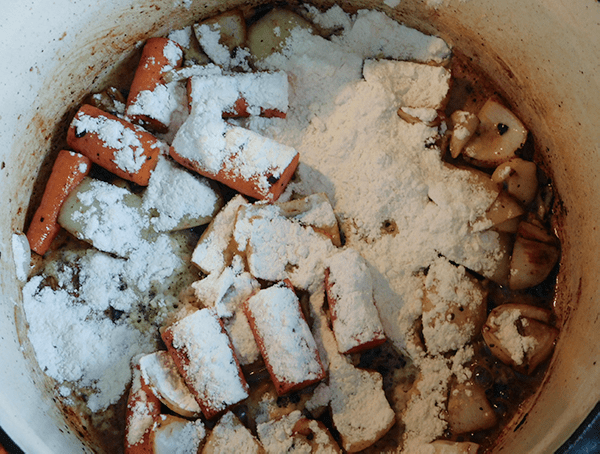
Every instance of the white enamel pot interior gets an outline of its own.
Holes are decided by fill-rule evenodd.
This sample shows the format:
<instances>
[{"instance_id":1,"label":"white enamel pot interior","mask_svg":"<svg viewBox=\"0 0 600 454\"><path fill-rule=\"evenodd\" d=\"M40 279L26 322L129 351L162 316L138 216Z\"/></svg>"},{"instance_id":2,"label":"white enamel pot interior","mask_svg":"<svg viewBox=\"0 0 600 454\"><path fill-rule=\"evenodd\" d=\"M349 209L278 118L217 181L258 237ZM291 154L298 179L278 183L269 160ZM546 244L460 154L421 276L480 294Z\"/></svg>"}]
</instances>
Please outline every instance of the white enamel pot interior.
<instances>
[{"instance_id":1,"label":"white enamel pot interior","mask_svg":"<svg viewBox=\"0 0 600 454\"><path fill-rule=\"evenodd\" d=\"M495 452L553 452L576 429L600 398L600 264L600 129L596 111L600 103L600 3L595 0L527 0L403 0L393 9L378 1L345 1L341 5L346 8L376 7L388 12L391 16L428 33L439 34L493 78L520 118L536 136L536 145L561 198L560 234L563 246L558 301L561 335L542 389L527 405L500 438ZM29 201L37 182L44 179L64 137L65 125L83 96L101 85L109 67L126 58L141 41L242 3L238 1L157 0L151 3L132 0L85 1L81 0L28 1L6 3L0 22L0 35L3 45L0 51L0 138L0 199L2 206L0 221L1 300L0 309L0 424L26 453L63 453L93 450L93 445L77 436L77 430L85 435L85 428L74 429L54 402L53 385L38 368L29 345L10 241L13 232L23 231Z\"/></svg>"}]
</instances>

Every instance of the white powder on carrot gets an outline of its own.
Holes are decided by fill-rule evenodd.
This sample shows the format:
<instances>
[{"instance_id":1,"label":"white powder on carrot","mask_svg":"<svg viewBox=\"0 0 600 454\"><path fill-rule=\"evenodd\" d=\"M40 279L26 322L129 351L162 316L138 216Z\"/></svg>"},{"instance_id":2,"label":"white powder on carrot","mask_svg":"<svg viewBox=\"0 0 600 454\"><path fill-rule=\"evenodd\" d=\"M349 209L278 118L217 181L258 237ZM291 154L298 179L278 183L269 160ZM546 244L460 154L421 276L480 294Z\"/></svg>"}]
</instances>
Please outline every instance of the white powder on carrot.
<instances>
[{"instance_id":1,"label":"white powder on carrot","mask_svg":"<svg viewBox=\"0 0 600 454\"><path fill-rule=\"evenodd\" d=\"M254 320L255 328L255 336L260 336L264 348L263 357L270 366L273 373L277 378L279 382L294 384L298 384L315 379L322 376L323 369L319 360L315 342L308 326L302 315L298 299L292 290L284 284L278 284L260 291L247 300L247 311Z\"/></svg>"},{"instance_id":2,"label":"white powder on carrot","mask_svg":"<svg viewBox=\"0 0 600 454\"><path fill-rule=\"evenodd\" d=\"M384 339L383 328L373 299L373 283L370 272L366 263L359 253L352 249L347 249L332 256L327 262L329 273L329 287L328 294L332 299L330 306L333 328L340 352L346 352L367 343Z\"/></svg>"},{"instance_id":3,"label":"white powder on carrot","mask_svg":"<svg viewBox=\"0 0 600 454\"><path fill-rule=\"evenodd\" d=\"M222 327L216 314L208 309L202 309L182 319L169 328L173 335L173 347L184 354L189 361L185 366L186 374L186 380L206 406L214 411L219 411L248 397L247 390L242 381L227 334L223 332Z\"/></svg>"},{"instance_id":4,"label":"white powder on carrot","mask_svg":"<svg viewBox=\"0 0 600 454\"><path fill-rule=\"evenodd\" d=\"M134 129L128 128L118 121L104 116L92 117L85 115L80 115L74 119L72 123L76 130L76 135L82 135L86 133L96 133L105 146L114 150L114 156L113 161L121 170L132 173L137 173L147 159L144 153L144 148L136 134Z\"/></svg>"},{"instance_id":5,"label":"white powder on carrot","mask_svg":"<svg viewBox=\"0 0 600 454\"><path fill-rule=\"evenodd\" d=\"M11 238L11 242L13 254L13 259L17 278L23 282L27 281L31 259L31 250L26 235L19 233L14 233Z\"/></svg>"}]
</instances>

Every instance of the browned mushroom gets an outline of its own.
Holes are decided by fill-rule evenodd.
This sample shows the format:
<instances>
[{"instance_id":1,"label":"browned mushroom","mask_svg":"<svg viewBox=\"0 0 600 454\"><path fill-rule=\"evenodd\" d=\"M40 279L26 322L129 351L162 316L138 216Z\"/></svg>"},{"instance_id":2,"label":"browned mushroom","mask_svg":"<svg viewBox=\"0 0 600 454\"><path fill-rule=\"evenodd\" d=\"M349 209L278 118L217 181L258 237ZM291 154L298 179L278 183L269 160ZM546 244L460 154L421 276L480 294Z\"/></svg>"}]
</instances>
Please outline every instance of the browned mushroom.
<instances>
[{"instance_id":1,"label":"browned mushroom","mask_svg":"<svg viewBox=\"0 0 600 454\"><path fill-rule=\"evenodd\" d=\"M462 151L465 145L471 138L478 128L480 122L478 117L474 114L469 112L457 110L458 111L453 112L450 118L453 124L452 136L450 140L450 151L452 158L457 158Z\"/></svg>"},{"instance_id":2,"label":"browned mushroom","mask_svg":"<svg viewBox=\"0 0 600 454\"><path fill-rule=\"evenodd\" d=\"M302 439L306 444L312 448L312 452L326 452L332 454L337 453L341 453L341 450L333 437L327 428L322 422L306 418L302 418L297 421L292 430L292 436L298 439Z\"/></svg>"},{"instance_id":3,"label":"browned mushroom","mask_svg":"<svg viewBox=\"0 0 600 454\"><path fill-rule=\"evenodd\" d=\"M530 374L549 356L553 349L559 330L550 325L551 313L545 309L524 304L504 304L493 309L488 318L482 332L485 341L494 356L506 364L523 373Z\"/></svg>"},{"instance_id":4,"label":"browned mushroom","mask_svg":"<svg viewBox=\"0 0 600 454\"><path fill-rule=\"evenodd\" d=\"M491 428L497 424L497 417L486 396L483 388L471 381L454 384L450 390L448 401L448 422L450 430L456 434L467 433Z\"/></svg>"},{"instance_id":5,"label":"browned mushroom","mask_svg":"<svg viewBox=\"0 0 600 454\"><path fill-rule=\"evenodd\" d=\"M535 199L538 189L537 167L536 163L517 158L515 158L499 165L495 170L491 177L492 181L505 184L507 192L517 199L525 206L529 204Z\"/></svg>"},{"instance_id":6,"label":"browned mushroom","mask_svg":"<svg viewBox=\"0 0 600 454\"><path fill-rule=\"evenodd\" d=\"M531 222L521 222L518 229L510 265L509 283L509 287L514 290L523 289L537 285L544 281L551 271L558 260L560 253L556 238L548 233L544 228Z\"/></svg>"},{"instance_id":7,"label":"browned mushroom","mask_svg":"<svg viewBox=\"0 0 600 454\"><path fill-rule=\"evenodd\" d=\"M507 221L515 219L524 214L524 210L514 198L505 192L500 192L494 203L490 206L484 215L473 224L474 229L479 225L485 228L492 228L503 224Z\"/></svg>"},{"instance_id":8,"label":"browned mushroom","mask_svg":"<svg viewBox=\"0 0 600 454\"><path fill-rule=\"evenodd\" d=\"M515 151L524 145L527 135L527 131L519 119L503 105L490 98L484 105L478 114L480 123L476 133L463 149L463 156L479 167L492 168L515 157Z\"/></svg>"},{"instance_id":9,"label":"browned mushroom","mask_svg":"<svg viewBox=\"0 0 600 454\"><path fill-rule=\"evenodd\" d=\"M431 354L438 354L457 349L469 342L478 334L485 320L486 309L487 291L478 280L468 274L463 267L457 267L440 257L430 268L425 281L425 289L422 305L423 336L427 350ZM443 278L452 275L451 279Z\"/></svg>"},{"instance_id":10,"label":"browned mushroom","mask_svg":"<svg viewBox=\"0 0 600 454\"><path fill-rule=\"evenodd\" d=\"M444 440L437 440L429 444L434 448L433 454L477 454L479 449L479 445L475 443L471 442L459 442Z\"/></svg>"}]
</instances>

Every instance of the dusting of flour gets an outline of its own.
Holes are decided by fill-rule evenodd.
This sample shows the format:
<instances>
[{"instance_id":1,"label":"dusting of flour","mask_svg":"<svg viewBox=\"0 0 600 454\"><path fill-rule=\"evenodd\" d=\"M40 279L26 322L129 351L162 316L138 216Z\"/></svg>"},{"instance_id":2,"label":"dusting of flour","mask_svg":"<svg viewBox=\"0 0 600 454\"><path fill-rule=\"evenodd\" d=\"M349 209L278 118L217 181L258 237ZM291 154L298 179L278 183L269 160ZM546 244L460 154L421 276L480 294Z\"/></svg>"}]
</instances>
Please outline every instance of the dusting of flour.
<instances>
[{"instance_id":1,"label":"dusting of flour","mask_svg":"<svg viewBox=\"0 0 600 454\"><path fill-rule=\"evenodd\" d=\"M500 262L498 235L492 231L474 232L468 227L486 211L497 195L475 187L466 172L443 165L437 141L446 125L430 126L434 110L441 109L449 88L450 74L441 64L450 57L450 49L442 40L402 26L380 12L362 10L350 18L336 6L324 14L306 6L313 21L323 27L339 31L328 40L300 28L293 30L283 50L257 63L258 70L286 72L289 82L289 107L286 119L253 116L239 122L243 127L300 152L297 175L280 200L322 192L329 198L344 231L347 246L356 250L364 258L373 280L374 297L387 338L421 367L424 379L418 384L419 395L410 402L406 414L407 446L415 448L440 436L446 426L442 412L450 376L464 376L462 365L471 358L471 352L462 348L451 358L426 356L409 341L413 324L421 315L422 273L441 256L485 275L492 274ZM105 310L129 311L126 287L121 295L108 298L126 279L130 286L144 293L181 264L161 260L145 241L126 260L107 256L87 257L90 263L110 262L110 272L98 273L82 258L77 258L77 267L67 267L57 288L42 287L43 276L32 278L24 289L25 308L30 328L30 337L41 367L58 382L73 382L96 389L90 409L99 410L118 399L130 377L129 358L145 349L152 350L152 343L135 325L103 318ZM83 285L92 296L84 302L68 285L75 273L102 281ZM318 250L299 265L312 269L332 248L319 244ZM332 369L333 391L345 388L345 364ZM420 118L426 116L427 122L407 123L396 114L399 108ZM236 234L248 236L246 243L253 247L250 227L241 224ZM161 287L160 299L177 298ZM302 282L297 274L295 286L309 289L309 282ZM224 130L233 128L222 121L219 113L217 126ZM274 216L253 221L257 224L279 220ZM340 407L332 416L338 420L346 415ZM254 249L254 261L262 252L258 243ZM168 263L155 271L149 263ZM385 3L392 8L401 2L389 0ZM279 279L280 271L273 266L273 277ZM357 380L378 381L361 375Z\"/></svg>"}]
</instances>

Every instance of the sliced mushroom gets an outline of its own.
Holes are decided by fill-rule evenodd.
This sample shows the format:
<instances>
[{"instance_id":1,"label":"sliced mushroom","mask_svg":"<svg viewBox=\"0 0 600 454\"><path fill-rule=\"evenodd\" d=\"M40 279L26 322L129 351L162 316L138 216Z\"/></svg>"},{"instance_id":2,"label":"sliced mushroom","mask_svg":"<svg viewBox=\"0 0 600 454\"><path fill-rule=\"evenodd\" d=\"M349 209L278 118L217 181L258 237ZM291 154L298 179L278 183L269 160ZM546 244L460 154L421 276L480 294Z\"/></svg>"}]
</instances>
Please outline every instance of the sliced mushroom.
<instances>
[{"instance_id":1,"label":"sliced mushroom","mask_svg":"<svg viewBox=\"0 0 600 454\"><path fill-rule=\"evenodd\" d=\"M505 192L500 192L500 193L492 205L488 209L484 215L473 223L474 231L478 225L485 226L486 229L495 227L513 219L515 219L524 214L524 210L516 200L510 195Z\"/></svg>"},{"instance_id":2,"label":"sliced mushroom","mask_svg":"<svg viewBox=\"0 0 600 454\"><path fill-rule=\"evenodd\" d=\"M113 115L123 115L125 111L126 100L122 93L116 87L108 87L106 90L91 95L90 104Z\"/></svg>"},{"instance_id":3,"label":"sliced mushroom","mask_svg":"<svg viewBox=\"0 0 600 454\"><path fill-rule=\"evenodd\" d=\"M284 216L294 219L304 225L310 226L318 233L320 233L331 239L332 243L337 247L341 247L341 239L339 227L337 219L330 201L325 193L316 193L303 198L277 203Z\"/></svg>"},{"instance_id":4,"label":"sliced mushroom","mask_svg":"<svg viewBox=\"0 0 600 454\"><path fill-rule=\"evenodd\" d=\"M488 429L497 425L497 417L486 396L483 388L471 381L463 383L457 383L451 388L448 399L448 422L450 430L456 434L466 433Z\"/></svg>"},{"instance_id":5,"label":"sliced mushroom","mask_svg":"<svg viewBox=\"0 0 600 454\"><path fill-rule=\"evenodd\" d=\"M552 187L549 183L548 185L542 186L536 197L535 202L534 200L535 212L540 220L545 220L547 216L551 211L553 199L553 191Z\"/></svg>"},{"instance_id":6,"label":"sliced mushroom","mask_svg":"<svg viewBox=\"0 0 600 454\"><path fill-rule=\"evenodd\" d=\"M397 112L398 116L407 122L411 124L422 123L430 127L439 125L441 121L441 117L439 115L437 110L432 108L422 107L418 108L408 107L400 107Z\"/></svg>"},{"instance_id":7,"label":"sliced mushroom","mask_svg":"<svg viewBox=\"0 0 600 454\"><path fill-rule=\"evenodd\" d=\"M457 110L450 117L454 126L453 127L452 136L450 140L450 151L452 158L457 158L461 153L464 147L468 142L476 131L480 123L479 118L474 114L469 112Z\"/></svg>"},{"instance_id":8,"label":"sliced mushroom","mask_svg":"<svg viewBox=\"0 0 600 454\"><path fill-rule=\"evenodd\" d=\"M183 65L186 67L197 65L207 65L210 61L207 55L202 50L191 25L182 29L173 31L169 33L168 38L178 43L182 47L184 60Z\"/></svg>"},{"instance_id":9,"label":"sliced mushroom","mask_svg":"<svg viewBox=\"0 0 600 454\"><path fill-rule=\"evenodd\" d=\"M425 281L425 290L422 304L423 336L427 350L431 354L438 354L457 349L469 342L478 334L485 321L487 292L478 280L468 274L463 267L457 267L440 257L430 268Z\"/></svg>"},{"instance_id":10,"label":"sliced mushroom","mask_svg":"<svg viewBox=\"0 0 600 454\"><path fill-rule=\"evenodd\" d=\"M433 454L477 454L479 449L479 445L475 443L471 442L459 442L443 440L437 440L429 444L434 448Z\"/></svg>"},{"instance_id":11,"label":"sliced mushroom","mask_svg":"<svg viewBox=\"0 0 600 454\"><path fill-rule=\"evenodd\" d=\"M498 284L504 286L508 285L510 270L511 256L510 252L513 247L513 241L510 234L498 231L499 239L498 260L496 266L491 273L482 273L485 277Z\"/></svg>"},{"instance_id":12,"label":"sliced mushroom","mask_svg":"<svg viewBox=\"0 0 600 454\"><path fill-rule=\"evenodd\" d=\"M491 180L490 176L483 171L466 165L443 163L444 167L451 170L455 170L458 169L465 172L468 172L467 179L470 184L483 188L484 190L493 194L499 195L501 191L501 185Z\"/></svg>"},{"instance_id":13,"label":"sliced mushroom","mask_svg":"<svg viewBox=\"0 0 600 454\"><path fill-rule=\"evenodd\" d=\"M292 437L304 441L307 445L311 447L311 452L326 452L332 454L337 453L341 454L341 450L333 437L327 428L322 422L308 419L303 417L296 422L292 430Z\"/></svg>"},{"instance_id":14,"label":"sliced mushroom","mask_svg":"<svg viewBox=\"0 0 600 454\"><path fill-rule=\"evenodd\" d=\"M235 414L229 411L222 417L207 437L206 442L199 453L203 454L236 453L242 453L265 454L264 448L252 433L240 420Z\"/></svg>"},{"instance_id":15,"label":"sliced mushroom","mask_svg":"<svg viewBox=\"0 0 600 454\"><path fill-rule=\"evenodd\" d=\"M159 351L140 358L139 362L142 375L150 388L160 401L174 412L185 417L196 417L200 415L200 407L181 376L170 354L165 351Z\"/></svg>"},{"instance_id":16,"label":"sliced mushroom","mask_svg":"<svg viewBox=\"0 0 600 454\"><path fill-rule=\"evenodd\" d=\"M538 190L537 165L533 162L515 158L501 164L497 167L492 175L492 181L499 183L504 183L507 191L525 206L530 204L534 200Z\"/></svg>"},{"instance_id":17,"label":"sliced mushroom","mask_svg":"<svg viewBox=\"0 0 600 454\"><path fill-rule=\"evenodd\" d=\"M514 217L516 218L509 219L494 226L493 229L498 232L511 233L516 233L521 220L519 217Z\"/></svg>"},{"instance_id":18,"label":"sliced mushroom","mask_svg":"<svg viewBox=\"0 0 600 454\"><path fill-rule=\"evenodd\" d=\"M527 135L527 131L519 119L503 105L490 98L484 105L478 114L480 123L475 135L466 145L463 150L463 155L476 166L487 168L493 168L515 157L515 151L524 145Z\"/></svg>"},{"instance_id":19,"label":"sliced mushroom","mask_svg":"<svg viewBox=\"0 0 600 454\"><path fill-rule=\"evenodd\" d=\"M200 23L194 25L194 32L200 43L202 43L204 35L208 32L219 32L219 43L226 47L230 51L245 44L247 34L246 27L246 23L243 14L240 10L234 9L208 19ZM206 53L210 55L210 51Z\"/></svg>"},{"instance_id":20,"label":"sliced mushroom","mask_svg":"<svg viewBox=\"0 0 600 454\"><path fill-rule=\"evenodd\" d=\"M506 364L520 372L530 374L551 354L559 331L549 324L551 317L550 310L523 304L504 304L493 309L482 331L483 337L493 355Z\"/></svg>"},{"instance_id":21,"label":"sliced mushroom","mask_svg":"<svg viewBox=\"0 0 600 454\"><path fill-rule=\"evenodd\" d=\"M528 222L521 222L518 229L510 265L509 286L511 289L516 290L527 288L537 285L543 282L549 274L558 260L560 253L556 238L549 234L545 229L538 225Z\"/></svg>"}]
</instances>

